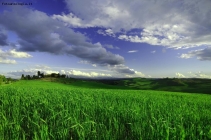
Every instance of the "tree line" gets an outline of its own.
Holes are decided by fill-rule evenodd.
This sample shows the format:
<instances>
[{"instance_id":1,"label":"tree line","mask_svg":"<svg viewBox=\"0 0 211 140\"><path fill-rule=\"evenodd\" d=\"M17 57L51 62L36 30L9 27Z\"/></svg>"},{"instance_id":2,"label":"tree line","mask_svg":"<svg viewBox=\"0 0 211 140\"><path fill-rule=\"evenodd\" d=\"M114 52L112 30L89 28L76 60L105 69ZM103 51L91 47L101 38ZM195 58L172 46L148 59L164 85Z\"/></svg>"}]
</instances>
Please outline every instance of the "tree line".
<instances>
[{"instance_id":1,"label":"tree line","mask_svg":"<svg viewBox=\"0 0 211 140\"><path fill-rule=\"evenodd\" d=\"M64 74L61 75L60 73L53 73L45 75L45 74L40 72L39 70L37 73L37 75L32 75L34 76L28 75L26 75L22 74L21 79L22 80L30 80L43 78L47 77L58 78L68 78L68 76Z\"/></svg>"}]
</instances>

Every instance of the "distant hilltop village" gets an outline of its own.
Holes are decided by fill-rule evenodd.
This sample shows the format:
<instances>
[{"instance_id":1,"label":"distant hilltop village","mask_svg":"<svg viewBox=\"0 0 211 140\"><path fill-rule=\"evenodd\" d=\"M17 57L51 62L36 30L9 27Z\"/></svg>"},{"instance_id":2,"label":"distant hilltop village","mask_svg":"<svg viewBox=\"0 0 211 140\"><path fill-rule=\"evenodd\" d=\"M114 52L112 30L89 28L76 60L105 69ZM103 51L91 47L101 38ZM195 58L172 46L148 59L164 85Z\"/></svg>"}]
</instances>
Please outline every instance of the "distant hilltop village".
<instances>
[{"instance_id":1,"label":"distant hilltop village","mask_svg":"<svg viewBox=\"0 0 211 140\"><path fill-rule=\"evenodd\" d=\"M44 75L44 73L42 73L39 71L38 70L37 75L32 75L34 76L29 75L25 75L25 77L23 73L21 77L22 80L26 80L37 79L50 77L55 78L68 78L68 76L64 74L60 75L59 73L57 74L58 73L53 73Z\"/></svg>"}]
</instances>

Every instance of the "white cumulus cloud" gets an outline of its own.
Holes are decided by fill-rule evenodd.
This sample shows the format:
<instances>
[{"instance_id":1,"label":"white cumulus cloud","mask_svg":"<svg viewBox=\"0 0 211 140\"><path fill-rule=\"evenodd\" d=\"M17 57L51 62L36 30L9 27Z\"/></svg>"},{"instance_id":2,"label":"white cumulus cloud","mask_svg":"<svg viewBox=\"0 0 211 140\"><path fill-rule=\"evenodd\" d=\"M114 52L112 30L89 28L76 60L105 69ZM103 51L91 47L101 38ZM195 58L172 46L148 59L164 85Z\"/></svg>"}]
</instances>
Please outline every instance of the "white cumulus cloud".
<instances>
[{"instance_id":1,"label":"white cumulus cloud","mask_svg":"<svg viewBox=\"0 0 211 140\"><path fill-rule=\"evenodd\" d=\"M176 76L180 78L184 78L185 76L184 75L180 73L176 73Z\"/></svg>"},{"instance_id":2,"label":"white cumulus cloud","mask_svg":"<svg viewBox=\"0 0 211 140\"><path fill-rule=\"evenodd\" d=\"M113 31L111 30L113 29L107 29L104 31L101 29L96 32L99 34L103 34L101 35L107 36L116 37Z\"/></svg>"},{"instance_id":3,"label":"white cumulus cloud","mask_svg":"<svg viewBox=\"0 0 211 140\"><path fill-rule=\"evenodd\" d=\"M139 51L137 50L132 50L128 51L128 53L135 53Z\"/></svg>"},{"instance_id":4,"label":"white cumulus cloud","mask_svg":"<svg viewBox=\"0 0 211 140\"><path fill-rule=\"evenodd\" d=\"M15 64L18 63L14 60L8 59L4 59L0 58L0 64Z\"/></svg>"},{"instance_id":5,"label":"white cumulus cloud","mask_svg":"<svg viewBox=\"0 0 211 140\"><path fill-rule=\"evenodd\" d=\"M155 52L156 54L156 50L150 52L154 54Z\"/></svg>"},{"instance_id":6,"label":"white cumulus cloud","mask_svg":"<svg viewBox=\"0 0 211 140\"><path fill-rule=\"evenodd\" d=\"M211 45L211 32L210 34L211 26L211 1L207 0L203 0L199 2L198 0L188 0L184 1L172 0L165 1L143 0L134 1L110 0L99 1L93 0L86 1L86 0L75 1L71 0L65 0L65 1L70 12L69 14L55 15L54 14L53 18L63 21L70 25L84 28L85 27L102 27L108 29L106 33L110 34L120 33L122 29L127 32L131 31L135 29L141 29L140 34L132 36L126 34L118 35L118 38L124 40L132 42L142 43L147 43L153 45L159 45L177 49L184 48L188 48L200 46L205 45ZM106 34L105 30L102 32ZM112 31L111 33L110 28Z\"/></svg>"},{"instance_id":7,"label":"white cumulus cloud","mask_svg":"<svg viewBox=\"0 0 211 140\"><path fill-rule=\"evenodd\" d=\"M0 63L5 64L15 64L17 63L16 60L9 59L12 58L29 58L33 57L29 54L25 52L17 51L14 49L6 51L4 51L0 49Z\"/></svg>"}]
</instances>

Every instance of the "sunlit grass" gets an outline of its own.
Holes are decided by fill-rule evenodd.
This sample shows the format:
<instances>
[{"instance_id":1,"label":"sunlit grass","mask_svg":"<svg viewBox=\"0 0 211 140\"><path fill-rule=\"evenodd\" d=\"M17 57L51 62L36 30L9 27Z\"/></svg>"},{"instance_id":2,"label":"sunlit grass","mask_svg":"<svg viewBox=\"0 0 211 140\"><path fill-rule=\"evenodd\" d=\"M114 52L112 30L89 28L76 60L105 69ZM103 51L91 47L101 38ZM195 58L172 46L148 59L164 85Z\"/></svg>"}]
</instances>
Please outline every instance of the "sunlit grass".
<instances>
[{"instance_id":1,"label":"sunlit grass","mask_svg":"<svg viewBox=\"0 0 211 140\"><path fill-rule=\"evenodd\" d=\"M41 81L40 85L34 86L22 86L17 84L12 86L0 87L0 139L11 140L15 140L26 139L30 140L35 139L49 140L56 139L88 139L92 140L96 139L103 140L122 140L126 139L133 140L145 140L149 139L164 140L191 139L189 140L199 139L204 140L211 139L211 96L207 95L164 92L154 91L122 90L89 89L68 87L61 84L45 83L44 85Z\"/></svg>"}]
</instances>

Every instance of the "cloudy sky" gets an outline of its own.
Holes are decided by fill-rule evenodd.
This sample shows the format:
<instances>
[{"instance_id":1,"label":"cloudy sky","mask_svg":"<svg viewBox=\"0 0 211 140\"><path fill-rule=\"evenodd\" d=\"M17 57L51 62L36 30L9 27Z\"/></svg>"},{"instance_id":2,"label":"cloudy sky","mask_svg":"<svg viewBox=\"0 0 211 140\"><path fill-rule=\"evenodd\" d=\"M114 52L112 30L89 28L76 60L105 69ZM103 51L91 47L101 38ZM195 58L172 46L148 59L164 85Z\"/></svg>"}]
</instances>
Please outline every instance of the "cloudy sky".
<instances>
[{"instance_id":1,"label":"cloudy sky","mask_svg":"<svg viewBox=\"0 0 211 140\"><path fill-rule=\"evenodd\" d=\"M20 78L21 74L28 74L33 75L39 70L47 74L54 72L69 75L75 77L144 77L148 78L179 77L184 77L211 78L211 0L115 0L13 0L0 0L0 73L14 78Z\"/></svg>"}]
</instances>

